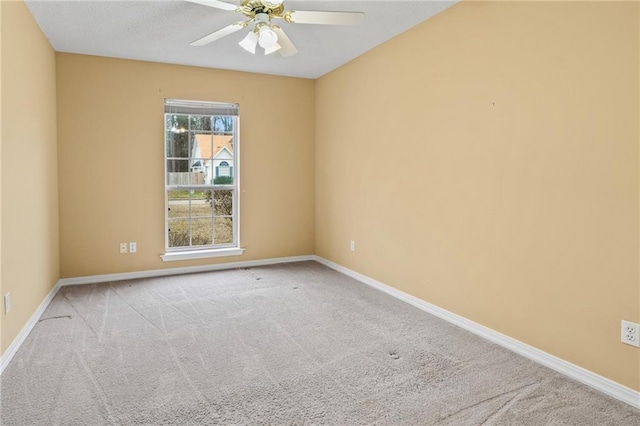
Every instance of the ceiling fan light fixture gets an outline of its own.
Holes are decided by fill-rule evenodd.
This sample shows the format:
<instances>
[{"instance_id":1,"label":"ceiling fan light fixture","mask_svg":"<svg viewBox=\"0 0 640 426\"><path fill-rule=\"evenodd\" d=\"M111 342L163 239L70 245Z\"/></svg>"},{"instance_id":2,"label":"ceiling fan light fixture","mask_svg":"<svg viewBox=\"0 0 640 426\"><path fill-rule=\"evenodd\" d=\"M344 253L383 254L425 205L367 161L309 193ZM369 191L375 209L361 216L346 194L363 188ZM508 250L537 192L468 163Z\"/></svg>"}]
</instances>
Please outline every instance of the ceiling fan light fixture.
<instances>
[{"instance_id":1,"label":"ceiling fan light fixture","mask_svg":"<svg viewBox=\"0 0 640 426\"><path fill-rule=\"evenodd\" d=\"M297 24L332 25L355 25L363 21L365 14L361 12L321 11L306 10L298 11L285 9L284 0L233 0L238 6L230 2L232 0L184 0L189 2L239 13L245 16L245 20L234 23L211 33L191 43L192 46L203 46L232 34L251 25L254 29L238 44L245 50L255 55L257 44L265 50L265 56L278 50L282 57L291 57L299 51L279 25L272 25L272 20L281 19L288 23Z\"/></svg>"},{"instance_id":2,"label":"ceiling fan light fixture","mask_svg":"<svg viewBox=\"0 0 640 426\"><path fill-rule=\"evenodd\" d=\"M250 31L245 38L241 41L239 43L240 46L247 51L252 54L255 54L257 44L259 39L258 35L254 31Z\"/></svg>"},{"instance_id":3,"label":"ceiling fan light fixture","mask_svg":"<svg viewBox=\"0 0 640 426\"><path fill-rule=\"evenodd\" d=\"M267 25L263 25L259 27L258 43L261 47L265 49L272 48L278 43L278 37L276 33Z\"/></svg>"}]
</instances>

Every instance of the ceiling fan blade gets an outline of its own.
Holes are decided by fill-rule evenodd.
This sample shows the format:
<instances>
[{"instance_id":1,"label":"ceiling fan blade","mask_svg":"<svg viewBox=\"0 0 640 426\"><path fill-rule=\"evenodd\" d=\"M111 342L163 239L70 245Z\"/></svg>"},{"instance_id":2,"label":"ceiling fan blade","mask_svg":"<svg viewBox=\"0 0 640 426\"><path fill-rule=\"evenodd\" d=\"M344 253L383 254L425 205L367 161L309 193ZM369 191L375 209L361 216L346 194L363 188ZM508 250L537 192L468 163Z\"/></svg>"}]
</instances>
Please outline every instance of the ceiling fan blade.
<instances>
[{"instance_id":1,"label":"ceiling fan blade","mask_svg":"<svg viewBox=\"0 0 640 426\"><path fill-rule=\"evenodd\" d=\"M214 32L199 39L191 43L190 42L191 46L203 46L229 35L246 27L246 22L237 22Z\"/></svg>"},{"instance_id":2,"label":"ceiling fan blade","mask_svg":"<svg viewBox=\"0 0 640 426\"><path fill-rule=\"evenodd\" d=\"M355 25L361 22L364 18L365 14L361 12L339 12L317 11L289 11L285 13L284 17L287 22L307 24L340 25Z\"/></svg>"},{"instance_id":3,"label":"ceiling fan blade","mask_svg":"<svg viewBox=\"0 0 640 426\"><path fill-rule=\"evenodd\" d=\"M277 34L278 38L278 43L280 44L281 48L279 52L281 56L286 57L292 56L298 53L298 50L288 37L284 31L277 25L272 26L272 30Z\"/></svg>"},{"instance_id":4,"label":"ceiling fan blade","mask_svg":"<svg viewBox=\"0 0 640 426\"><path fill-rule=\"evenodd\" d=\"M186 1L207 6L230 11L234 11L239 8L236 5L217 0L186 0Z\"/></svg>"}]
</instances>

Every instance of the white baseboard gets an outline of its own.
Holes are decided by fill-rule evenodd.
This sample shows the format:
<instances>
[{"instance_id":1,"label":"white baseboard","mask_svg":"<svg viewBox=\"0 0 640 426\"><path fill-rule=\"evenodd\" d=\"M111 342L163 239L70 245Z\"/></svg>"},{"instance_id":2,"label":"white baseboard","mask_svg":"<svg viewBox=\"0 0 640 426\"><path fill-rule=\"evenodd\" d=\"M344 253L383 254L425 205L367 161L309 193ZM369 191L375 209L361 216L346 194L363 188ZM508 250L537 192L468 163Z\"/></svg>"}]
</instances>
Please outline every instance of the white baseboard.
<instances>
[{"instance_id":1,"label":"white baseboard","mask_svg":"<svg viewBox=\"0 0 640 426\"><path fill-rule=\"evenodd\" d=\"M316 259L314 255L308 255L304 256L298 256L244 261L189 267L183 267L151 270L134 272L98 275L60 279L59 285L63 286L91 284L145 278L176 275L203 272L262 266L285 263L289 263L305 261L312 261Z\"/></svg>"},{"instance_id":2,"label":"white baseboard","mask_svg":"<svg viewBox=\"0 0 640 426\"><path fill-rule=\"evenodd\" d=\"M0 358L0 375L3 372L27 337L59 290L60 286L59 281L50 291L27 322L21 330L19 334L15 337L11 344Z\"/></svg>"},{"instance_id":3,"label":"white baseboard","mask_svg":"<svg viewBox=\"0 0 640 426\"><path fill-rule=\"evenodd\" d=\"M569 377L630 405L640 409L640 392L634 390L604 377L505 335L411 295L321 257L315 256L315 260L324 265L414 306L424 311L462 328L501 346Z\"/></svg>"},{"instance_id":4,"label":"white baseboard","mask_svg":"<svg viewBox=\"0 0 640 426\"><path fill-rule=\"evenodd\" d=\"M253 267L296 262L316 260L316 256L311 255L301 256L265 259L235 262L201 266L161 269L136 272L99 275L71 278L66 278L60 279L41 303L5 352L0 358L0 376L4 370L25 340L58 291L60 287L64 286L89 284L127 280L131 279L155 277L193 273Z\"/></svg>"}]
</instances>

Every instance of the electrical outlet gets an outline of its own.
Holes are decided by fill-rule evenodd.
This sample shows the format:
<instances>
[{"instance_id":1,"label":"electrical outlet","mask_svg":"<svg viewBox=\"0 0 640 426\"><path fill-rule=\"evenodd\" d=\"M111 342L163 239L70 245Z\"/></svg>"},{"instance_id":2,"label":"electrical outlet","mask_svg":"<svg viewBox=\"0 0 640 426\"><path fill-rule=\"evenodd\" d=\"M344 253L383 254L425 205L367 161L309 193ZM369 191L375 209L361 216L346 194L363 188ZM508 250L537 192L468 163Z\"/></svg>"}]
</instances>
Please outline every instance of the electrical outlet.
<instances>
[{"instance_id":1,"label":"electrical outlet","mask_svg":"<svg viewBox=\"0 0 640 426\"><path fill-rule=\"evenodd\" d=\"M355 242L356 241L352 240L350 242L350 251L355 251Z\"/></svg>"},{"instance_id":2,"label":"electrical outlet","mask_svg":"<svg viewBox=\"0 0 640 426\"><path fill-rule=\"evenodd\" d=\"M621 325L621 340L623 343L637 347L640 347L640 325L629 321L622 320Z\"/></svg>"},{"instance_id":3,"label":"electrical outlet","mask_svg":"<svg viewBox=\"0 0 640 426\"><path fill-rule=\"evenodd\" d=\"M5 296L4 294L4 310L5 314L8 314L10 312L11 308L11 301L10 297L11 297L9 293L8 292Z\"/></svg>"},{"instance_id":4,"label":"electrical outlet","mask_svg":"<svg viewBox=\"0 0 640 426\"><path fill-rule=\"evenodd\" d=\"M136 253L137 251L137 243L135 242L130 242L129 245L129 252L132 253Z\"/></svg>"},{"instance_id":5,"label":"electrical outlet","mask_svg":"<svg viewBox=\"0 0 640 426\"><path fill-rule=\"evenodd\" d=\"M120 254L126 254L127 252L127 243L120 243Z\"/></svg>"}]
</instances>

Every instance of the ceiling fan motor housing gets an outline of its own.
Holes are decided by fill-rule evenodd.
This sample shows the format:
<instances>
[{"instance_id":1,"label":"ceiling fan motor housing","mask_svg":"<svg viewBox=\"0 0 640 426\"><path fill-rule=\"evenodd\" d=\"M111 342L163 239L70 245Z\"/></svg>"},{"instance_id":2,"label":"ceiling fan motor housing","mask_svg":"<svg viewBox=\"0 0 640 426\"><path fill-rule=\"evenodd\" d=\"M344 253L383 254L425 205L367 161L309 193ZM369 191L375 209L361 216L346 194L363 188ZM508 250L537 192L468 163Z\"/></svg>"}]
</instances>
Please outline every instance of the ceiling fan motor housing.
<instances>
[{"instance_id":1,"label":"ceiling fan motor housing","mask_svg":"<svg viewBox=\"0 0 640 426\"><path fill-rule=\"evenodd\" d=\"M284 11L284 6L281 2L280 4L270 3L266 0L244 0L241 5L239 9L243 14L253 20L258 14L267 14L270 18L276 16L281 16Z\"/></svg>"}]
</instances>

